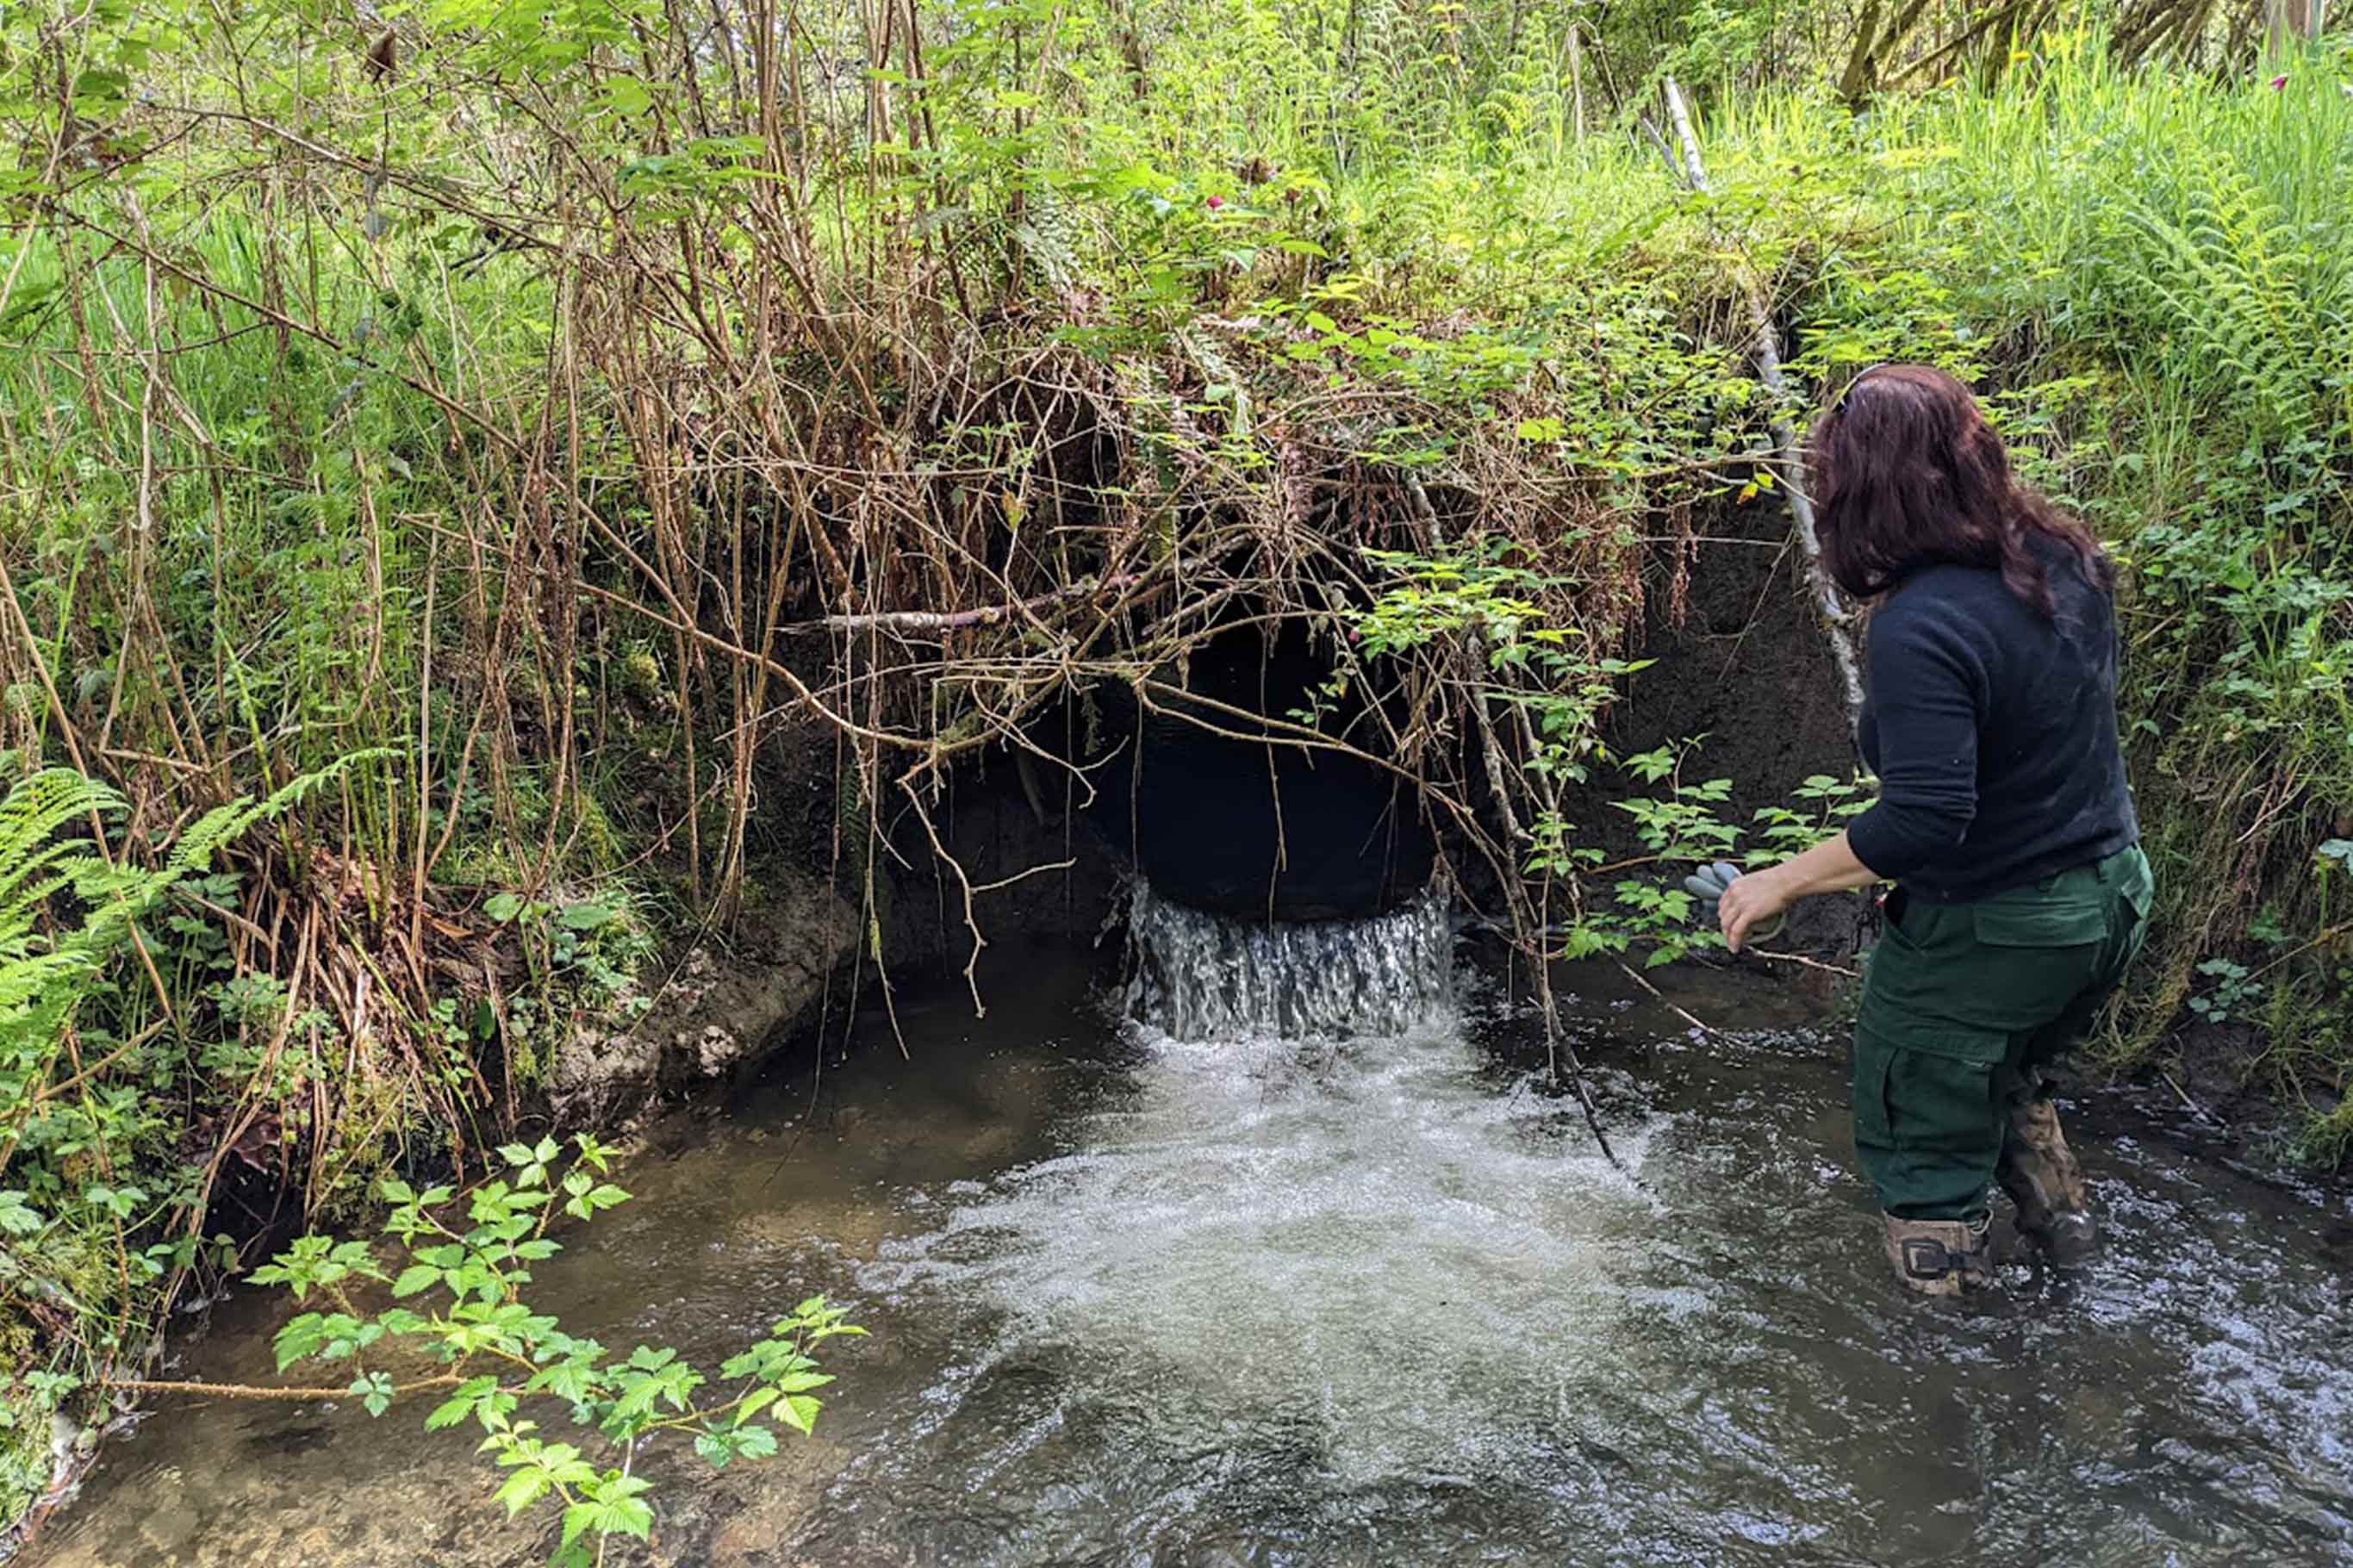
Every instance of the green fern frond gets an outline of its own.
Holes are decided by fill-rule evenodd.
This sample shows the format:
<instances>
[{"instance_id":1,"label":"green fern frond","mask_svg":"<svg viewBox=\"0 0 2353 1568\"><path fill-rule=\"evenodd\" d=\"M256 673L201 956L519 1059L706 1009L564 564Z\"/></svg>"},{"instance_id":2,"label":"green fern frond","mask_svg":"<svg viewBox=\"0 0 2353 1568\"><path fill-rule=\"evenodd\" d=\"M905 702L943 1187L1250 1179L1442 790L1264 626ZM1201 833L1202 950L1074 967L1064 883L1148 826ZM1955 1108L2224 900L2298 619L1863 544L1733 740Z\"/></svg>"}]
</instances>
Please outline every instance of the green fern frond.
<instances>
[{"instance_id":1,"label":"green fern frond","mask_svg":"<svg viewBox=\"0 0 2353 1568\"><path fill-rule=\"evenodd\" d=\"M183 834L164 865L156 870L128 864L110 865L82 839L54 840L58 830L90 815L121 809L117 792L69 770L51 769L19 781L0 802L0 1058L7 1081L22 1086L44 1082L72 1013L139 921L185 877L204 872L222 847L257 822L280 815L353 764L399 753L381 749L355 753L295 780L259 803L240 799L207 813ZM40 913L49 897L69 889L83 907L80 922L46 940L39 930Z\"/></svg>"},{"instance_id":2,"label":"green fern frond","mask_svg":"<svg viewBox=\"0 0 2353 1568\"><path fill-rule=\"evenodd\" d=\"M396 748L375 748L349 754L322 768L298 777L257 804L240 800L208 812L182 834L163 872L170 882L207 869L214 854L259 821L276 818L361 763L400 756Z\"/></svg>"},{"instance_id":3,"label":"green fern frond","mask_svg":"<svg viewBox=\"0 0 2353 1568\"><path fill-rule=\"evenodd\" d=\"M68 769L48 769L18 782L0 802L0 910L16 907L23 882L44 867L70 855L88 852L87 844L49 842L58 830L71 821L123 810L122 797L107 786Z\"/></svg>"}]
</instances>

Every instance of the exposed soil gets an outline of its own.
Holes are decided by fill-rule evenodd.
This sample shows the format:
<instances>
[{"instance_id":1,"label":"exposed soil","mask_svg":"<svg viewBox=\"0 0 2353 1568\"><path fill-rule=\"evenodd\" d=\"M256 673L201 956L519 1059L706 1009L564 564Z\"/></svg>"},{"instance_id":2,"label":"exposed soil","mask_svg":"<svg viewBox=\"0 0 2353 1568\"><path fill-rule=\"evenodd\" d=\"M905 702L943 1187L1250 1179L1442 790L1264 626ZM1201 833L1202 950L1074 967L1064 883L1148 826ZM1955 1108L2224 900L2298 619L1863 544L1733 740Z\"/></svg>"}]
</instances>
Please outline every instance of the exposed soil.
<instances>
[{"instance_id":1,"label":"exposed soil","mask_svg":"<svg viewBox=\"0 0 2353 1568\"><path fill-rule=\"evenodd\" d=\"M1655 662L1630 679L1625 698L1606 716L1604 740L1620 756L1686 740L1703 740L1686 776L1732 778L1736 804L1727 819L1742 823L1759 805L1783 801L1806 777L1821 773L1845 778L1857 765L1834 667L1805 590L1801 561L1781 507L1759 503L1728 510L1695 538L1687 589L1679 606L1669 590L1672 562L1659 562L1636 658ZM1605 775L1585 795L1578 826L1605 837L1624 836L1623 815L1608 808L1620 781Z\"/></svg>"}]
</instances>

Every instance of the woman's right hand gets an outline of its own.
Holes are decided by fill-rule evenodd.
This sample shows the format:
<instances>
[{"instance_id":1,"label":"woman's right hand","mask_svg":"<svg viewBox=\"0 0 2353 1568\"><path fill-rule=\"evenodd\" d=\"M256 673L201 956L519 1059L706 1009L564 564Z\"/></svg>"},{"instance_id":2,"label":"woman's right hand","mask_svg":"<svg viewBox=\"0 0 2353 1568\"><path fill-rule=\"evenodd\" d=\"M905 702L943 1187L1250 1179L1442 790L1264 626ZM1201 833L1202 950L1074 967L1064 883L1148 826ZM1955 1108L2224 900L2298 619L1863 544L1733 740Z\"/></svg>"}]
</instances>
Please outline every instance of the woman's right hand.
<instances>
[{"instance_id":1,"label":"woman's right hand","mask_svg":"<svg viewBox=\"0 0 2353 1568\"><path fill-rule=\"evenodd\" d=\"M1730 951L1739 953L1751 932L1761 925L1777 921L1793 900L1794 893L1787 885L1786 864L1739 877L1726 887L1718 902L1718 921Z\"/></svg>"}]
</instances>

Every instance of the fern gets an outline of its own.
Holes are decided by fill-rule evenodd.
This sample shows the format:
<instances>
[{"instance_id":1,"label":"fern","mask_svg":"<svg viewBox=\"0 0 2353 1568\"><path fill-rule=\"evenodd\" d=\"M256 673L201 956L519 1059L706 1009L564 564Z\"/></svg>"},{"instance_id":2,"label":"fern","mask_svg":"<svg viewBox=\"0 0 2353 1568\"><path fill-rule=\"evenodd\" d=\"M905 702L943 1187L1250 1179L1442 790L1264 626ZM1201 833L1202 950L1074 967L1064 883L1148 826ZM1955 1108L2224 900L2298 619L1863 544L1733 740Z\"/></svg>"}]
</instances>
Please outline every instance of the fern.
<instances>
[{"instance_id":1,"label":"fern","mask_svg":"<svg viewBox=\"0 0 2353 1568\"><path fill-rule=\"evenodd\" d=\"M2177 217L2146 199L2128 210L2128 221L2151 246L2147 283L2181 339L2180 368L2187 381L2208 385L2232 398L2257 432L2269 436L2302 428L2310 422L2315 368L2331 356L2332 348L2306 286L2314 261L2287 216L2279 212L2252 180L2226 169L2208 168L2185 193L2187 212Z\"/></svg>"},{"instance_id":2,"label":"fern","mask_svg":"<svg viewBox=\"0 0 2353 1568\"><path fill-rule=\"evenodd\" d=\"M0 1110L13 1123L21 1109L18 1099L44 1078L71 1012L102 963L103 949L90 941L88 926L46 940L37 927L50 897L70 887L87 896L104 888L111 869L84 839L54 840L56 833L71 821L120 809L121 798L104 785L69 770L52 768L19 782L0 803L0 1090L9 1100Z\"/></svg>"},{"instance_id":3,"label":"fern","mask_svg":"<svg viewBox=\"0 0 2353 1568\"><path fill-rule=\"evenodd\" d=\"M24 930L29 930L32 917L49 892L68 879L63 876L27 890L27 879L53 865L87 856L88 846L71 841L50 843L53 834L70 821L121 809L121 798L108 787L69 769L46 770L18 783L0 803L0 952Z\"/></svg>"},{"instance_id":4,"label":"fern","mask_svg":"<svg viewBox=\"0 0 2353 1568\"><path fill-rule=\"evenodd\" d=\"M160 868L110 863L90 839L56 836L69 824L118 812L123 804L114 790L69 770L50 769L19 781L0 802L0 1126L11 1142L39 1104L78 1007L104 979L108 964L128 943L137 922L185 878L204 873L222 848L259 821L276 817L355 763L395 753L375 750L358 752L295 780L258 803L243 798L210 811L185 831ZM79 921L44 932L41 921L55 895L69 891L79 907Z\"/></svg>"}]
</instances>

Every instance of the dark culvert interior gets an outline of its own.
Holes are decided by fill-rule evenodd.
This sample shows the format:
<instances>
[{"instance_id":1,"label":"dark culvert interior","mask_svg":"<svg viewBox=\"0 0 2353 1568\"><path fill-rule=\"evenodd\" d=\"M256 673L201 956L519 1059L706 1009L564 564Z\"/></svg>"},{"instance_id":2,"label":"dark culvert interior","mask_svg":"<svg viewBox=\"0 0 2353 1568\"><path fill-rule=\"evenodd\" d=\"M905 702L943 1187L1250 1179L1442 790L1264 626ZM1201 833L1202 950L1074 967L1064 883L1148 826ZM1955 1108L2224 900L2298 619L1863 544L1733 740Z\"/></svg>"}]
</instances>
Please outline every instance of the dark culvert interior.
<instances>
[{"instance_id":1,"label":"dark culvert interior","mask_svg":"<svg viewBox=\"0 0 2353 1568\"><path fill-rule=\"evenodd\" d=\"M1345 752L1289 743L1243 714L1280 722L1306 708L1333 676L1334 665L1303 625L1243 621L1220 630L1166 677L1197 701L1158 693L1146 704L1124 689L1098 691L1105 737L1127 742L1098 773L1093 822L1165 898L1235 917L1290 921L1365 918L1398 907L1427 887L1437 851L1410 783L1397 773ZM1335 700L1326 697L1325 733L1360 735L1369 710L1360 688Z\"/></svg>"}]
</instances>

